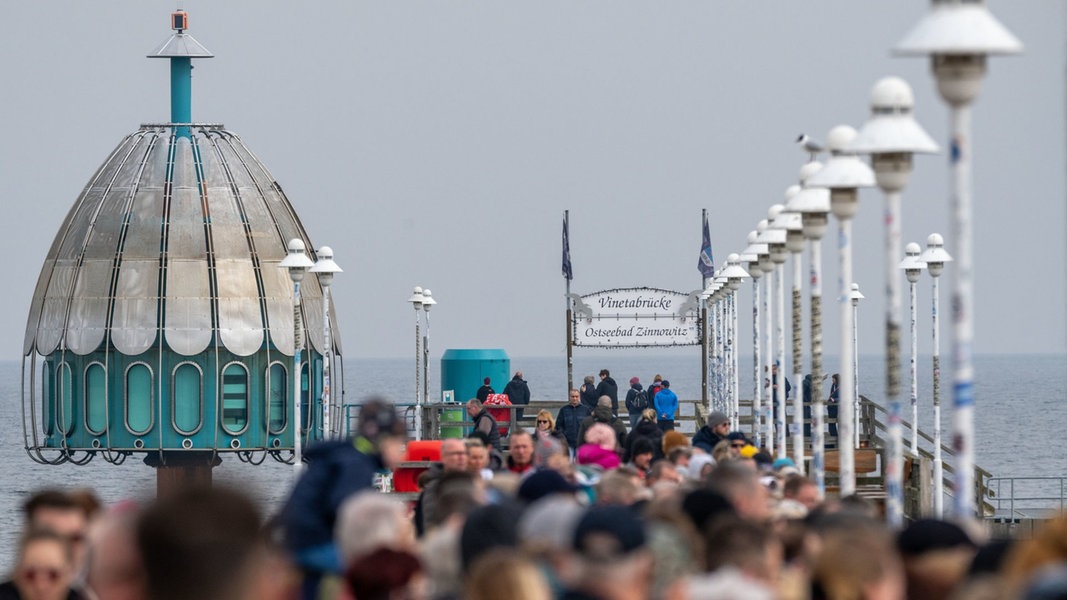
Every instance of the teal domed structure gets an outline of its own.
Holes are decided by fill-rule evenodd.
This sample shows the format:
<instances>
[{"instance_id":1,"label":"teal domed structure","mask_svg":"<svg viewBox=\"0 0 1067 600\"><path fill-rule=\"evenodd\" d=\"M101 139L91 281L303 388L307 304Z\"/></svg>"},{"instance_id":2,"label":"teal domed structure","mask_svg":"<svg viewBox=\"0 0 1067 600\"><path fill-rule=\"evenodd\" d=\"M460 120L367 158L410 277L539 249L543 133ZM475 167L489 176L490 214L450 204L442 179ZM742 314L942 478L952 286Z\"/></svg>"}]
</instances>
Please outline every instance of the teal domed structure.
<instances>
[{"instance_id":1,"label":"teal domed structure","mask_svg":"<svg viewBox=\"0 0 1067 600\"><path fill-rule=\"evenodd\" d=\"M269 455L284 462L294 461L296 399L302 407L302 443L321 437L324 356L341 355L339 331L324 332L323 289L313 275L301 281L299 310L294 310L294 286L287 269L279 266L292 239L314 248L282 186L238 136L221 125L191 121L191 59L213 56L186 32L188 15L179 11L171 17L175 33L151 55L171 61L171 122L146 124L122 139L85 186L59 229L44 262L31 303L23 349L23 419L26 449L40 463L85 462L98 455L116 463L141 453L151 465L216 464L224 453L257 463ZM300 355L302 331L308 340L296 373L294 355ZM299 379L300 398L295 398L295 378Z\"/></svg>"}]
</instances>

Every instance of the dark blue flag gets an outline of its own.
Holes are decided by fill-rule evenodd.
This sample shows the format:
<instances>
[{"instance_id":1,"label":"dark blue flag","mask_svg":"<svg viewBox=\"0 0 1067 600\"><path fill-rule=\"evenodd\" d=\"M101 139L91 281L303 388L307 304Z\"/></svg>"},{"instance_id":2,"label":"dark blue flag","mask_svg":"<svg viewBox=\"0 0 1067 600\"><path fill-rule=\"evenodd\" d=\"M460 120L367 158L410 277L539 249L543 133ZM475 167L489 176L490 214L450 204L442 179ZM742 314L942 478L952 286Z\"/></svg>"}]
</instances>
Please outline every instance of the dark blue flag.
<instances>
[{"instance_id":1,"label":"dark blue flag","mask_svg":"<svg viewBox=\"0 0 1067 600\"><path fill-rule=\"evenodd\" d=\"M715 271L708 220L706 210L703 214L703 235L698 264L698 269L706 280L707 279L714 277Z\"/></svg>"},{"instance_id":2,"label":"dark blue flag","mask_svg":"<svg viewBox=\"0 0 1067 600\"><path fill-rule=\"evenodd\" d=\"M568 211L565 211L563 223L562 236L562 275L569 281L573 279L573 274L569 248L569 218Z\"/></svg>"}]
</instances>

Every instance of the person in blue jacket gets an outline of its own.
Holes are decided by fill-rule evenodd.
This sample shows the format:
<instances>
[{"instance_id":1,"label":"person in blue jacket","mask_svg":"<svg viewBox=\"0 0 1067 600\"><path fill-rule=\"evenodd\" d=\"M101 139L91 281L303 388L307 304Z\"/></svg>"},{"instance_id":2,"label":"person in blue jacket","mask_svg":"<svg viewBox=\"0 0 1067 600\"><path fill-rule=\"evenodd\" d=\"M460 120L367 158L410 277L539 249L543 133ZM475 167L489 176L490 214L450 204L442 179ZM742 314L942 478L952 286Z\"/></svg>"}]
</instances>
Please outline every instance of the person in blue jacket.
<instances>
[{"instance_id":1,"label":"person in blue jacket","mask_svg":"<svg viewBox=\"0 0 1067 600\"><path fill-rule=\"evenodd\" d=\"M657 423L662 432L670 431L674 429L674 420L678 405L678 400L677 396L670 388L670 382L667 380L662 380L662 388L653 398L657 415Z\"/></svg>"},{"instance_id":2,"label":"person in blue jacket","mask_svg":"<svg viewBox=\"0 0 1067 600\"><path fill-rule=\"evenodd\" d=\"M324 441L309 447L304 454L307 464L280 515L285 545L302 571L301 599L314 599L322 577L343 572L334 539L334 528L338 510L346 499L358 492L373 488L376 473L393 470L403 458L403 449L406 438L406 423L396 412L391 403L380 399L371 399L361 404L356 435L348 439Z\"/></svg>"}]
</instances>

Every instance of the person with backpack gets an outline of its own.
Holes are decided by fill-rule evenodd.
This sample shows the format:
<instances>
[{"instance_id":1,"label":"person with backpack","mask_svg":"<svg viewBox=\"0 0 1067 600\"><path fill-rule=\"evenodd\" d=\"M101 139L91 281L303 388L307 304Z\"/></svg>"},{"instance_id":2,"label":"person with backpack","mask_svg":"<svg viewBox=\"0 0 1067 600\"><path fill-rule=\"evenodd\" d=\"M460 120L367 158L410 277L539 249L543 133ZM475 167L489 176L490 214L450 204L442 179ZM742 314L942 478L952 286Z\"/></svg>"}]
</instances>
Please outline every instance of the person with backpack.
<instances>
[{"instance_id":1,"label":"person with backpack","mask_svg":"<svg viewBox=\"0 0 1067 600\"><path fill-rule=\"evenodd\" d=\"M647 393L650 407L654 407L654 402L655 396L662 388L662 382L663 378L660 374L656 374L653 379L651 386L647 389Z\"/></svg>"},{"instance_id":2,"label":"person with backpack","mask_svg":"<svg viewBox=\"0 0 1067 600\"><path fill-rule=\"evenodd\" d=\"M625 404L628 413L631 431L635 427L641 418L641 414L645 409L650 407L648 392L643 387L638 377L636 376L630 378L630 388L627 393Z\"/></svg>"}]
</instances>

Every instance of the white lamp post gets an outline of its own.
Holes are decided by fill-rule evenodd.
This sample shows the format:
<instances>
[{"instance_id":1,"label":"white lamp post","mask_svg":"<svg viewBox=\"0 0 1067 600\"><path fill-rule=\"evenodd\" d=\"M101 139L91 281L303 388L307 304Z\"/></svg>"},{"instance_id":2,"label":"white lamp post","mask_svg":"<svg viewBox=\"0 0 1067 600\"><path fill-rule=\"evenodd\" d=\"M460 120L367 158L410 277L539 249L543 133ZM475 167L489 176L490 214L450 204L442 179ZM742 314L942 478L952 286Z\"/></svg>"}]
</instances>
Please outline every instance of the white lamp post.
<instances>
[{"instance_id":1,"label":"white lamp post","mask_svg":"<svg viewBox=\"0 0 1067 600\"><path fill-rule=\"evenodd\" d=\"M333 250L328 246L322 246L318 252L318 259L310 271L316 275L322 289L323 301L323 320L324 350L323 354L322 433L323 440L334 436L331 426L335 423L332 419L333 403L331 399L331 369L333 361L333 352L329 314L330 306L330 288L335 274L343 271L333 259Z\"/></svg>"},{"instance_id":2,"label":"white lamp post","mask_svg":"<svg viewBox=\"0 0 1067 600\"><path fill-rule=\"evenodd\" d=\"M727 256L727 265L721 274L726 278L729 298L731 325L731 341L730 368L733 421L733 426L736 430L740 430L739 417L739 410L740 400L739 395L738 354L736 350L736 337L739 329L736 305L736 293L740 289L743 279L748 278L749 274L740 264L740 255L733 253Z\"/></svg>"},{"instance_id":3,"label":"white lamp post","mask_svg":"<svg viewBox=\"0 0 1067 600\"><path fill-rule=\"evenodd\" d=\"M829 191L823 187L815 187L810 184L813 177L830 165L814 167L817 163L809 163L808 172L801 171L803 189L791 200L790 205L798 211L802 218L804 236L810 243L810 308L811 370L811 406L812 458L813 475L821 495L825 490L825 441L823 427L824 400L822 394L822 354L821 303L822 288L821 261L821 238L825 233L831 208ZM835 160L832 154L830 161Z\"/></svg>"},{"instance_id":4,"label":"white lamp post","mask_svg":"<svg viewBox=\"0 0 1067 600\"><path fill-rule=\"evenodd\" d=\"M905 250L905 257L899 265L904 272L909 283L910 301L910 336L911 344L910 367L910 395L912 419L911 452L917 454L918 413L917 398L918 391L917 370L917 303L916 284L926 266L920 259L921 247L913 242L906 245Z\"/></svg>"},{"instance_id":5,"label":"white lamp post","mask_svg":"<svg viewBox=\"0 0 1067 600\"><path fill-rule=\"evenodd\" d=\"M775 265L771 258L769 240L776 238L779 234L768 231L769 222L765 219L757 223L758 242L767 247L767 252L760 255L758 264L761 271L766 275L764 293L762 299L762 312L764 319L763 369L767 374L764 380L763 390L765 394L765 400L762 404L762 413L760 417L764 431L763 438L767 447L773 449L775 445L773 434L772 409L774 400L772 389L769 384L770 380L769 371L774 359L773 334L773 319L771 307L774 290L774 278L770 275L775 269Z\"/></svg>"},{"instance_id":6,"label":"white lamp post","mask_svg":"<svg viewBox=\"0 0 1067 600\"><path fill-rule=\"evenodd\" d=\"M296 237L288 242L288 254L279 264L279 268L286 268L294 285L293 301L294 331L293 395L294 417L294 467L298 475L302 468L302 439L304 428L301 422L302 408L300 383L301 375L301 352L303 343L301 305L300 300L300 284L304 277L307 270L315 264L306 255L304 242Z\"/></svg>"},{"instance_id":7,"label":"white lamp post","mask_svg":"<svg viewBox=\"0 0 1067 600\"><path fill-rule=\"evenodd\" d=\"M712 304L715 314L716 342L716 355L714 364L715 370L715 386L719 409L728 414L731 410L731 403L725 377L725 365L727 358L727 345L729 333L728 328L728 308L726 298L726 279L721 274L722 268L720 267L712 281Z\"/></svg>"},{"instance_id":8,"label":"white lamp post","mask_svg":"<svg viewBox=\"0 0 1067 600\"><path fill-rule=\"evenodd\" d=\"M804 247L804 240L802 218L793 206L793 200L801 190L801 186L795 184L788 187L785 193L786 206L775 219L775 224L786 230L786 249L790 253L793 270L791 295L793 378L795 384L802 387L802 307L801 293L802 285L802 254ZM793 393L793 429L792 433L793 459L798 468L803 472L804 460L803 437L803 395L798 387ZM804 165L801 169L801 185L809 172L821 168L821 164L812 162Z\"/></svg>"},{"instance_id":9,"label":"white lamp post","mask_svg":"<svg viewBox=\"0 0 1067 600\"><path fill-rule=\"evenodd\" d=\"M852 282L849 297L852 317L851 322L851 366L853 389L857 400L856 409L853 413L851 421L853 436L853 447L859 448L859 421L858 400L860 396L858 385L859 378L858 373L858 308L860 301L866 297L860 292L858 283ZM839 379L839 397L841 383ZM839 436L843 435L839 431Z\"/></svg>"},{"instance_id":10,"label":"white lamp post","mask_svg":"<svg viewBox=\"0 0 1067 600\"><path fill-rule=\"evenodd\" d=\"M976 514L974 478L974 443L973 344L974 322L972 237L971 116L970 105L979 93L986 66L986 56L992 54L1014 54L1022 51L1022 43L994 18L981 0L934 0L931 9L894 49L900 55L930 55L940 95L951 106L952 230L958 264L954 271L953 306L954 408L953 412L954 432L953 446L956 450L955 489L955 515L960 518L973 518Z\"/></svg>"},{"instance_id":11,"label":"white lamp post","mask_svg":"<svg viewBox=\"0 0 1067 600\"><path fill-rule=\"evenodd\" d=\"M762 413L762 391L760 369L761 371L761 344L760 321L761 289L760 283L763 273L760 263L760 257L768 255L767 245L758 243L758 231L751 231L747 237L749 244L742 255L753 282L753 393L753 438L757 448L762 448L763 438L763 432L760 426Z\"/></svg>"},{"instance_id":12,"label":"white lamp post","mask_svg":"<svg viewBox=\"0 0 1067 600\"><path fill-rule=\"evenodd\" d=\"M849 295L852 283L851 221L858 209L858 188L875 186L874 172L848 148L857 135L854 129L846 125L833 127L827 137L827 147L831 155L826 165L808 179L807 184L811 188L822 187L830 189L830 208L838 222L839 273L838 288L838 303L841 321L838 416L838 434L840 495L845 496L855 493L855 449L859 443L852 431L857 431L858 399L854 377L855 370L851 360L855 346L854 337L850 337L855 321L854 309L850 306Z\"/></svg>"},{"instance_id":13,"label":"white lamp post","mask_svg":"<svg viewBox=\"0 0 1067 600\"><path fill-rule=\"evenodd\" d=\"M786 242L787 234L785 230L775 225L774 221L784 207L780 204L775 204L768 211L768 225L762 235L761 242L768 244L771 260L774 266L775 324L774 364L779 368L777 389L772 386L774 414L774 433L776 456L787 457L786 448L785 414L786 406L785 374L782 368L784 360L784 264L788 257Z\"/></svg>"},{"instance_id":14,"label":"white lamp post","mask_svg":"<svg viewBox=\"0 0 1067 600\"><path fill-rule=\"evenodd\" d=\"M420 315L424 299L423 290L420 286L414 286L412 295L407 301L411 303L415 312L415 427L415 438L417 442L422 439L422 407L420 389L420 382L421 378L420 367L421 354L420 321Z\"/></svg>"},{"instance_id":15,"label":"white lamp post","mask_svg":"<svg viewBox=\"0 0 1067 600\"><path fill-rule=\"evenodd\" d=\"M425 314L425 331L423 339L423 391L422 406L428 406L430 402L430 390L428 376L430 359L429 354L430 326L430 308L438 302L433 298L431 290L427 288L423 290L423 296L422 307ZM420 429L423 424L420 419L419 423Z\"/></svg>"},{"instance_id":16,"label":"white lamp post","mask_svg":"<svg viewBox=\"0 0 1067 600\"><path fill-rule=\"evenodd\" d=\"M851 144L850 149L861 154L869 154L878 185L885 194L886 252L886 400L889 414L888 457L886 468L886 513L888 524L898 528L903 522L902 468L903 464L900 389L900 317L901 303L898 267L901 227L901 192L909 180L913 153L936 153L937 145L912 117L914 100L911 88L904 80L896 77L886 77L877 82L871 92L871 116Z\"/></svg>"},{"instance_id":17,"label":"white lamp post","mask_svg":"<svg viewBox=\"0 0 1067 600\"><path fill-rule=\"evenodd\" d=\"M943 239L940 234L934 233L927 238L927 248L919 258L926 264L927 271L932 279L932 336L933 340L932 379L932 400L934 411L934 450L933 467L935 516L940 519L943 515L943 474L940 387L939 283L939 277L943 271L945 263L954 260L943 247Z\"/></svg>"}]
</instances>

